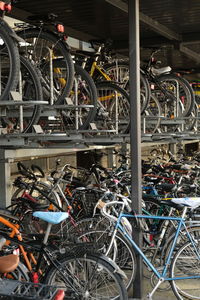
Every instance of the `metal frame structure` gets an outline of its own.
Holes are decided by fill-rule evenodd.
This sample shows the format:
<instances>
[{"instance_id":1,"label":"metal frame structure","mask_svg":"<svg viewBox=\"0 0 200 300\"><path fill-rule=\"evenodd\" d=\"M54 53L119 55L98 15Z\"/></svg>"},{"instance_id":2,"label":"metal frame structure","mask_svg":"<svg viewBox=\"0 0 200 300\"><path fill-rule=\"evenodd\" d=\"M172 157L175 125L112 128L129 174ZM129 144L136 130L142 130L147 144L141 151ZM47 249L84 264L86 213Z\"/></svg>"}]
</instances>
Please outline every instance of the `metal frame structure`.
<instances>
[{"instance_id":1,"label":"metal frame structure","mask_svg":"<svg viewBox=\"0 0 200 300\"><path fill-rule=\"evenodd\" d=\"M130 135L117 135L113 133L107 133L96 130L90 130L82 131L76 130L73 132L66 132L54 134L32 133L25 134L21 133L15 134L0 134L0 169L4 176L0 184L1 193L5 193L5 201L11 196L7 194L7 183L6 178L10 173L10 158L6 149L25 148L60 148L71 149L75 147L84 148L88 148L92 145L98 144L109 144L107 145L131 143L131 154L132 172L132 205L137 212L141 214L141 208L139 199L141 199L141 142L153 142L174 143L184 140L200 140L200 132L161 133L147 134L141 134L140 125L141 127L140 112L139 75L139 21L143 22L149 26L157 33L162 35L166 39L173 43L176 42L180 45L180 50L190 58L198 62L200 61L199 54L186 47L186 41L184 45L184 38L175 32L144 14L139 12L139 0L128 0L128 4L120 0L104 0L112 5L129 14L129 46L130 68L130 92L131 114L131 128ZM138 262L137 277L135 283L134 295L135 299L142 299L142 262L138 257ZM141 243L141 236L139 232L134 232L134 238L139 246ZM21 12L21 10L17 9L15 11ZM25 19L27 14L25 13Z\"/></svg>"}]
</instances>

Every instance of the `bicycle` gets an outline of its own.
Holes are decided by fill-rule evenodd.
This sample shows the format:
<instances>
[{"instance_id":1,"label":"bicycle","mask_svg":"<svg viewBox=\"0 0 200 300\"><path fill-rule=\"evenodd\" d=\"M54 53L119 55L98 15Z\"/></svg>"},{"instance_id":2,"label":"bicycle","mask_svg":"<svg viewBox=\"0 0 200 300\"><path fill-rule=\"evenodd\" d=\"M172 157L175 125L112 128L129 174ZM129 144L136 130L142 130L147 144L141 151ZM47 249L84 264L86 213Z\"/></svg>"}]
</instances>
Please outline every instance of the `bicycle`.
<instances>
[{"instance_id":1,"label":"bicycle","mask_svg":"<svg viewBox=\"0 0 200 300\"><path fill-rule=\"evenodd\" d=\"M110 244L110 248L112 247L115 237L118 232L122 233L132 245L133 249L139 254L144 261L145 265L154 273L158 280L151 293L148 294L148 299L152 299L155 292L164 281L169 281L176 297L181 300L186 299L200 299L200 291L198 288L198 282L200 278L199 269L200 253L198 249L199 247L199 240L195 240L194 238L187 230L184 219L187 207L188 206L192 208L196 207L200 205L200 199L193 201L189 198L174 199L174 203L178 203L183 206L183 212L182 217L153 216L141 215L137 214L123 213L126 204L118 201L107 203L103 203L102 213L105 217L114 222L115 227ZM178 223L177 224L176 233L167 258L161 269L161 270L155 267L148 258L138 246L130 235L126 231L122 223L123 218L132 219L135 225L138 229L141 219L158 220L170 220ZM174 251L180 232L183 227L189 240L174 253ZM121 211L118 217L111 215L107 210L108 206L121 205Z\"/></svg>"},{"instance_id":2,"label":"bicycle","mask_svg":"<svg viewBox=\"0 0 200 300\"><path fill-rule=\"evenodd\" d=\"M0 230L0 234L4 236L9 241L11 241L19 246L21 250L25 247L26 251L37 253L38 257L34 267L29 269L31 272L31 277L34 283L38 283L39 280L48 285L61 286L65 291L66 295L74 299L93 299L94 296L97 299L118 299L122 300L127 299L127 293L121 277L123 273L116 264L104 256L94 253L94 247L88 243L79 245L70 243L63 248L60 247L60 242L58 239L57 244L52 242L52 239L49 240L52 225L60 223L69 217L67 213L57 212L48 212L38 211L33 213L33 216L47 222L48 224L43 240L32 240L23 241L19 232L14 225L12 227L15 232L17 239L12 235L7 234L4 230ZM27 257L27 253L24 251L24 257ZM2 216L0 221L3 221Z\"/></svg>"},{"instance_id":3,"label":"bicycle","mask_svg":"<svg viewBox=\"0 0 200 300\"><path fill-rule=\"evenodd\" d=\"M19 79L20 62L18 49L17 44L21 39L17 35L11 28L4 19L5 13L11 11L12 7L9 1L1 1L0 6L0 32L1 46L0 50L1 54L1 81L0 96L0 100L8 100L10 97L10 91L14 91L16 89Z\"/></svg>"},{"instance_id":4,"label":"bicycle","mask_svg":"<svg viewBox=\"0 0 200 300\"><path fill-rule=\"evenodd\" d=\"M0 299L9 300L19 299L28 300L34 300L38 299L42 297L43 300L54 300L58 299L60 300L64 299L64 291L59 289L58 287L45 285L43 284L39 284L35 285L34 283L28 282L18 281L21 279L13 280L6 279L5 275L0 278ZM0 273L3 274L14 272L18 268L19 264L19 256L15 254L11 254L0 257Z\"/></svg>"},{"instance_id":5,"label":"bicycle","mask_svg":"<svg viewBox=\"0 0 200 300\"><path fill-rule=\"evenodd\" d=\"M91 41L91 43L94 47L97 46L96 52L91 55L85 51L77 51L78 59L82 56L83 57L83 64L84 69L86 67L90 75L94 80L97 83L104 81L105 85L109 83L106 82L109 81L114 84L118 85L126 90L127 84L129 80L129 67L127 63L123 61L117 60L116 59L114 63L110 53L110 48L112 45L112 40L106 40L103 44L102 41ZM143 113L147 106L150 99L150 88L149 84L144 75L140 72L140 89L141 109L141 113ZM109 63L106 62L109 61Z\"/></svg>"}]
</instances>

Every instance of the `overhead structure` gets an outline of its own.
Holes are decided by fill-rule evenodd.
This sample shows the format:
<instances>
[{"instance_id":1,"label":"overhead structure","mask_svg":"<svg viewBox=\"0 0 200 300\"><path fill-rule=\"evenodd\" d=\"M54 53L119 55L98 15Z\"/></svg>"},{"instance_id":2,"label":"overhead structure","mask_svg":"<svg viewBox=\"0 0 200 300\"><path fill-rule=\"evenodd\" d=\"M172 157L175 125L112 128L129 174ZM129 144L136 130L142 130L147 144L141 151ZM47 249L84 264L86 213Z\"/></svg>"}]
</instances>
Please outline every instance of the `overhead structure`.
<instances>
[{"instance_id":1,"label":"overhead structure","mask_svg":"<svg viewBox=\"0 0 200 300\"><path fill-rule=\"evenodd\" d=\"M170 64L175 70L182 69L188 70L199 71L200 35L200 1L176 0L161 1L157 0L150 1L140 0L140 29L141 59L148 59L150 53L146 48L154 46L159 47L163 45L168 46L160 55L159 59L166 64ZM52 12L58 15L60 21L65 24L66 33L70 36L87 41L91 39L104 39L109 38L113 39L115 50L128 56L128 0L67 0L59 0L55 2L46 0L40 1L38 0L32 1L21 0L14 5L12 15L28 22L28 16L34 14L46 14L47 12ZM104 14L102 17L102 10Z\"/></svg>"}]
</instances>

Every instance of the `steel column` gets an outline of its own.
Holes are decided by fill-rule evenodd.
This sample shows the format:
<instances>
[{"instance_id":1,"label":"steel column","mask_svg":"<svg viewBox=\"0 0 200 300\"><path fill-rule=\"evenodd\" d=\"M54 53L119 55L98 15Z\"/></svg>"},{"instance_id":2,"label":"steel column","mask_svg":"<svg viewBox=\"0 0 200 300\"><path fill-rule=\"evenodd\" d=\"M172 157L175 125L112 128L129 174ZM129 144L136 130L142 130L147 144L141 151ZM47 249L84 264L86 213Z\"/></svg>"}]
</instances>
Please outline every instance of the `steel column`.
<instances>
[{"instance_id":1,"label":"steel column","mask_svg":"<svg viewBox=\"0 0 200 300\"><path fill-rule=\"evenodd\" d=\"M131 116L130 115L131 123L130 138L131 148L131 163L132 169L131 184L132 196L131 194L132 202L132 207L137 213L141 213L141 157L141 134L140 101L140 56L139 33L139 0L128 0L129 26L129 55L130 63L129 70L130 75L129 79L130 85L130 98L131 110L130 108ZM133 297L137 299L142 299L142 261L140 257L136 253L137 262L136 279L133 285ZM142 245L142 235L140 231L136 229L133 229L133 237L137 244L141 247Z\"/></svg>"}]
</instances>

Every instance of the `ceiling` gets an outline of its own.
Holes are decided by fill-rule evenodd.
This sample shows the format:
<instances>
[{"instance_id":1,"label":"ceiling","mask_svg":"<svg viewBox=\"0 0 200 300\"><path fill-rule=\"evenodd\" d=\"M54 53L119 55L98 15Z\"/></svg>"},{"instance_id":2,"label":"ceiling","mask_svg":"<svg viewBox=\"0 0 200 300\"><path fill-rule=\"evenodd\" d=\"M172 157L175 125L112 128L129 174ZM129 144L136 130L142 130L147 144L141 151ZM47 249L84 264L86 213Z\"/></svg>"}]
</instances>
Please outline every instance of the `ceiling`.
<instances>
[{"instance_id":1,"label":"ceiling","mask_svg":"<svg viewBox=\"0 0 200 300\"><path fill-rule=\"evenodd\" d=\"M163 65L169 64L177 70L200 72L200 1L196 0L140 0L140 35L141 57L142 61L148 59L151 52L151 47L154 46L158 47L165 46L158 55L158 59L162 61ZM87 41L91 39L102 39L111 38L114 42L114 47L117 52L123 54L128 54L128 0L49 0L36 0L32 1L24 0L17 0L11 15L26 21L28 16L34 14L45 14L53 12L59 16L59 20L65 24L65 29L67 34L72 37Z\"/></svg>"}]
</instances>

